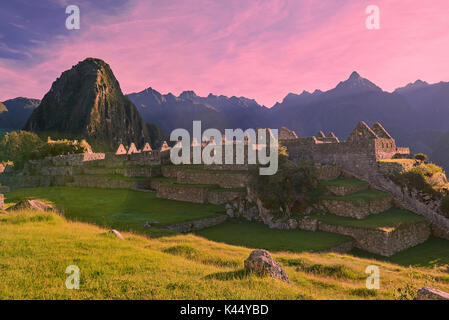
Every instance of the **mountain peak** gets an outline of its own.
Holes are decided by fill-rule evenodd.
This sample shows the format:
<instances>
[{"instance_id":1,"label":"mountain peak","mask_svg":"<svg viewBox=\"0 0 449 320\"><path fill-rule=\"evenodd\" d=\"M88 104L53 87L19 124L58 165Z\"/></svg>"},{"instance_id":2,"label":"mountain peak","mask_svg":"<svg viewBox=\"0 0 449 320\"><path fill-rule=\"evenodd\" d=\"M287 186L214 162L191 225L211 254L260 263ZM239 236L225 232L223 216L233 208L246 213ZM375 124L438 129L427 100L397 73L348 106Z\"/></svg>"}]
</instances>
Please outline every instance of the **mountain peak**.
<instances>
[{"instance_id":1,"label":"mountain peak","mask_svg":"<svg viewBox=\"0 0 449 320\"><path fill-rule=\"evenodd\" d=\"M184 91L180 94L179 98L186 99L190 99L190 100L197 97L196 93L194 91L190 90L191 91Z\"/></svg>"},{"instance_id":2,"label":"mountain peak","mask_svg":"<svg viewBox=\"0 0 449 320\"><path fill-rule=\"evenodd\" d=\"M349 80L357 80L361 78L360 74L358 72L354 71L353 71L348 79Z\"/></svg>"},{"instance_id":3,"label":"mountain peak","mask_svg":"<svg viewBox=\"0 0 449 320\"><path fill-rule=\"evenodd\" d=\"M397 93L402 94L400 93L405 93L423 88L428 86L430 85L426 82L419 79L414 82L415 83L410 83L403 87L399 88L398 88L393 92Z\"/></svg>"},{"instance_id":4,"label":"mountain peak","mask_svg":"<svg viewBox=\"0 0 449 320\"><path fill-rule=\"evenodd\" d=\"M367 79L363 78L355 71L351 73L349 78L345 81L340 82L336 87L327 93L341 95L352 94L356 94L368 91L382 91L382 89L377 86L373 83Z\"/></svg>"},{"instance_id":5,"label":"mountain peak","mask_svg":"<svg viewBox=\"0 0 449 320\"><path fill-rule=\"evenodd\" d=\"M92 139L103 149L113 150L121 143L137 143L141 144L151 138L148 127L131 101L123 95L118 82L108 64L99 59L87 58L63 73L52 85L50 90L46 95L38 107L34 110L25 126L25 130L37 132L53 132L63 136Z\"/></svg>"}]
</instances>

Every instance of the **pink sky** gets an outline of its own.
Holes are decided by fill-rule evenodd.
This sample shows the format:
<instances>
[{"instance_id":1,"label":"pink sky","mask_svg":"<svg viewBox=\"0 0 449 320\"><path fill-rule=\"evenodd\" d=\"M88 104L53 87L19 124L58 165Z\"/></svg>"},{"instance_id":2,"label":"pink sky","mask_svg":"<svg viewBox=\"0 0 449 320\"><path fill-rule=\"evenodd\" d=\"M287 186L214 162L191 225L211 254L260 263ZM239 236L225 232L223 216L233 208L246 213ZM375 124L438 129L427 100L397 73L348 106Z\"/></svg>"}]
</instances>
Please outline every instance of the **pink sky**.
<instances>
[{"instance_id":1,"label":"pink sky","mask_svg":"<svg viewBox=\"0 0 449 320\"><path fill-rule=\"evenodd\" d=\"M33 48L31 54L38 58L32 63L13 60L0 59L0 100L21 96L40 98L48 91L52 83L62 72L86 57L101 58L110 64L125 93L138 92L150 86L162 93L172 92L176 95L185 90L194 90L198 95L217 94L244 96L255 99L260 103L270 107L290 92L298 93L304 90L329 89L348 77L355 70L387 91L419 79L430 82L449 81L449 0L420 1L414 0L345 1L341 0L329 1L300 0L246 1L237 0L153 1L135 0L115 16L102 16L81 7L81 31L67 31L68 36L59 36L52 41ZM380 7L381 30L367 30L365 8L372 3Z\"/></svg>"}]
</instances>

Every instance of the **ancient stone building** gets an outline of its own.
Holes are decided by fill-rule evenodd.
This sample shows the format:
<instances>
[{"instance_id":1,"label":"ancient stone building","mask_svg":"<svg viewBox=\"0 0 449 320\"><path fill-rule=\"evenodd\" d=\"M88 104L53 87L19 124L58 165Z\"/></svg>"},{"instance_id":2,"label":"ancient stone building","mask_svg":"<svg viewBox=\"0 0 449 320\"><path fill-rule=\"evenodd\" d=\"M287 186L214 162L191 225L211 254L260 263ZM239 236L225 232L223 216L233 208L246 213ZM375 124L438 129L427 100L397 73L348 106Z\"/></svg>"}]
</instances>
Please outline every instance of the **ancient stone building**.
<instances>
[{"instance_id":1,"label":"ancient stone building","mask_svg":"<svg viewBox=\"0 0 449 320\"><path fill-rule=\"evenodd\" d=\"M346 141L340 141L332 132L326 137L321 130L317 136L304 138L290 139L280 139L281 143L286 146L290 157L294 160L301 159L310 160L324 164L339 164L352 170L360 171L369 166L374 166L378 160L387 159L397 156L405 156L410 154L409 148L401 148L397 147L395 141L379 123L374 124L371 129L365 122L359 122Z\"/></svg>"}]
</instances>

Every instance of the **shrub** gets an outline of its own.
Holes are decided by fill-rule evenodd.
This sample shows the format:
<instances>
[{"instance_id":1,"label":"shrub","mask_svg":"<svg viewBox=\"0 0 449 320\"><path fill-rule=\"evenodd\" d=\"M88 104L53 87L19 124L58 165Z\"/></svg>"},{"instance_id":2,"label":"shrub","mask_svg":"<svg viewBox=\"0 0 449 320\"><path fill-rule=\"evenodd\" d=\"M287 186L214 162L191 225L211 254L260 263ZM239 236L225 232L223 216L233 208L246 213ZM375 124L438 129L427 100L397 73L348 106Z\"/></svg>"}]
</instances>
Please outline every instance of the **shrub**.
<instances>
[{"instance_id":1,"label":"shrub","mask_svg":"<svg viewBox=\"0 0 449 320\"><path fill-rule=\"evenodd\" d=\"M420 153L418 154L417 154L413 157L417 160L421 162L425 162L427 159L428 158L427 155L423 154L424 153Z\"/></svg>"},{"instance_id":2,"label":"shrub","mask_svg":"<svg viewBox=\"0 0 449 320\"><path fill-rule=\"evenodd\" d=\"M436 165L431 163L427 164L423 163L419 163L406 172L398 173L393 177L393 180L400 185L410 187L414 189L425 193L434 196L441 196L441 190L445 187L447 183L447 179L445 178L445 174L442 168Z\"/></svg>"},{"instance_id":3,"label":"shrub","mask_svg":"<svg viewBox=\"0 0 449 320\"><path fill-rule=\"evenodd\" d=\"M281 211L281 213L291 217L292 209L296 206L303 206L313 201L313 197L310 196L310 192L318 186L319 182L318 175L315 167L307 162L303 162L298 165L288 159L287 155L281 150L279 157L279 162L277 174L270 176L260 176L258 168L253 168L250 172L251 177L250 181L250 185L260 200L263 199L264 206L275 211Z\"/></svg>"},{"instance_id":4,"label":"shrub","mask_svg":"<svg viewBox=\"0 0 449 320\"><path fill-rule=\"evenodd\" d=\"M0 140L0 161L4 162L9 161L13 161L15 170L19 170L23 169L25 163L29 160L43 159L48 156L54 156L64 154L82 153L92 151L89 145L84 139L80 142L68 140L58 140L54 141L48 138L47 142L42 141L39 136L33 133L25 131L13 131L5 134Z\"/></svg>"}]
</instances>

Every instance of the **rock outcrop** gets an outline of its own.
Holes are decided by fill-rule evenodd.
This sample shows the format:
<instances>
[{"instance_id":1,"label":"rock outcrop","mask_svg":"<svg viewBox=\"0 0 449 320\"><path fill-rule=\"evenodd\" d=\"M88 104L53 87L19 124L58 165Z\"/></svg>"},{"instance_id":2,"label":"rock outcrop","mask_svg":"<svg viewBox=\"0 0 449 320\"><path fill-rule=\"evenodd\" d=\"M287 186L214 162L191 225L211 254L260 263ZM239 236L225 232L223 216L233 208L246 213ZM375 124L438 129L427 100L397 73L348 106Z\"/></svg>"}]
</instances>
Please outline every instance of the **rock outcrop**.
<instances>
[{"instance_id":1,"label":"rock outcrop","mask_svg":"<svg viewBox=\"0 0 449 320\"><path fill-rule=\"evenodd\" d=\"M26 209L41 211L50 211L54 209L54 207L42 201L38 200L22 200L13 206L7 209L8 212L12 211L23 210L28 210Z\"/></svg>"},{"instance_id":2,"label":"rock outcrop","mask_svg":"<svg viewBox=\"0 0 449 320\"><path fill-rule=\"evenodd\" d=\"M259 249L253 251L248 258L244 263L246 270L262 276L269 275L270 277L278 279L287 283L290 283L289 277L285 271L280 264L275 261L271 256L268 251Z\"/></svg>"},{"instance_id":3,"label":"rock outcrop","mask_svg":"<svg viewBox=\"0 0 449 320\"><path fill-rule=\"evenodd\" d=\"M422 288L418 290L417 300L449 300L449 294L445 292L438 290L430 288Z\"/></svg>"}]
</instances>

